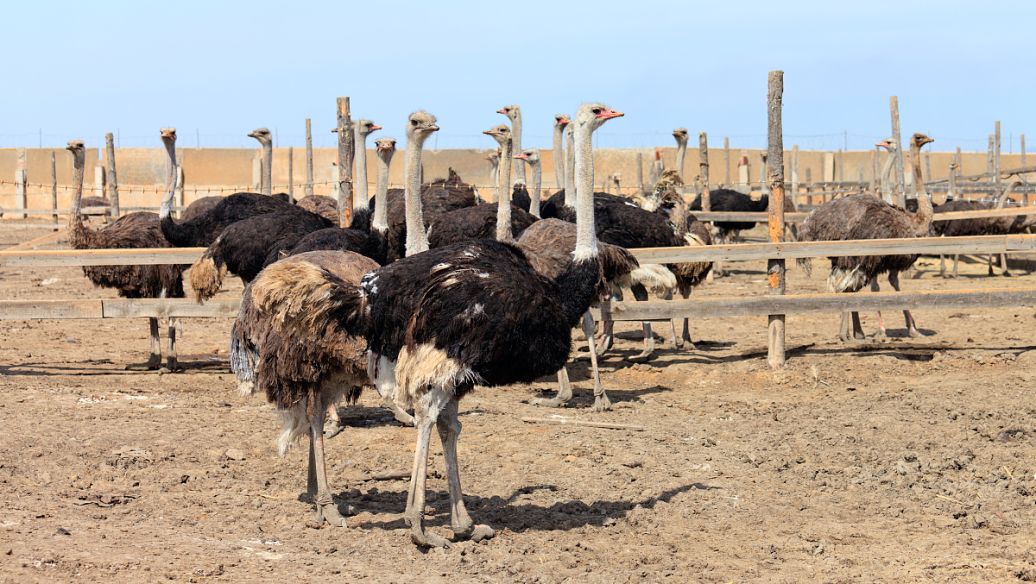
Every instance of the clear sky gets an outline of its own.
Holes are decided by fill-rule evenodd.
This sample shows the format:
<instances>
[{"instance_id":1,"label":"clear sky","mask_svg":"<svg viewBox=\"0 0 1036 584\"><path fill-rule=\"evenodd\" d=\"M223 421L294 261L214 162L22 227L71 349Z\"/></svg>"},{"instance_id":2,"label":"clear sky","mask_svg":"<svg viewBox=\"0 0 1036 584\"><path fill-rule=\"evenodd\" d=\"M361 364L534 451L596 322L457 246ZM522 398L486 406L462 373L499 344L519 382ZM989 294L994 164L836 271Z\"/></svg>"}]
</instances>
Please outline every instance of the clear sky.
<instances>
[{"instance_id":1,"label":"clear sky","mask_svg":"<svg viewBox=\"0 0 1036 584\"><path fill-rule=\"evenodd\" d=\"M714 148L728 135L733 147L759 147L766 142L766 71L785 70L784 125L786 144L812 148L865 148L889 133L888 96L899 95L904 135L921 130L936 138L935 150L984 150L995 119L1003 122L1004 152L1017 151L1018 134L1028 132L1036 151L1036 123L1033 27L1036 2L987 0L756 1L539 1L278 1L71 1L21 0L3 6L4 89L0 92L0 147L57 145L75 136L97 145L106 131L116 131L120 146L159 146L158 129L168 124L178 128L181 146L254 146L245 133L258 126L270 127L279 146L304 144L304 118L312 117L317 146L333 145L334 97L350 95L354 117L368 117L387 128L379 135L401 137L406 114L421 107L437 115L442 129L428 146L488 148L496 145L480 132L505 120L494 110L511 103L522 105L526 146L549 146L552 116L590 100L601 101L628 114L600 130L599 146L645 147L672 144L671 129L679 126L708 131Z\"/></svg>"}]
</instances>

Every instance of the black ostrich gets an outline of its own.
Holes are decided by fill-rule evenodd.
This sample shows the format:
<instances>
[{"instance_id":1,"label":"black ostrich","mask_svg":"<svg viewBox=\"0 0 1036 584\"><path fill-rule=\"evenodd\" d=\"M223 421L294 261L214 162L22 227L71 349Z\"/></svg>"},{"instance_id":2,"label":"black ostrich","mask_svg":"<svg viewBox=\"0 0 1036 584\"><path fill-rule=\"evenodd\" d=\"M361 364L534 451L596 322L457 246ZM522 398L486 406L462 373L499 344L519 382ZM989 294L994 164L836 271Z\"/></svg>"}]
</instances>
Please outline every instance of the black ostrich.
<instances>
[{"instance_id":1,"label":"black ostrich","mask_svg":"<svg viewBox=\"0 0 1036 584\"><path fill-rule=\"evenodd\" d=\"M768 211L769 197L765 194L758 200L753 200L750 196L731 189L719 188L714 190L710 188L710 210L714 212L764 212ZM754 222L714 222L718 242L724 243L739 240L741 231L752 229L757 224ZM690 212L702 210L701 194L692 201L690 208Z\"/></svg>"},{"instance_id":2,"label":"black ostrich","mask_svg":"<svg viewBox=\"0 0 1036 584\"><path fill-rule=\"evenodd\" d=\"M923 190L923 178L920 165L914 165L915 186L919 207L915 214L866 194L851 195L830 201L812 211L800 228L800 241L822 241L864 239L882 239L924 237L929 236L933 218L933 208L930 200ZM884 273L895 290L900 290L898 274L912 266L918 255L888 255L884 256L842 257L830 258L831 270L827 284L833 292L856 292L869 284L876 288L877 277ZM865 338L858 313L854 311L852 315L852 329L850 333L848 314L842 313L839 336L843 341ZM918 133L913 135L910 146L915 160L919 160L921 147L934 141L926 135ZM908 334L915 337L921 335L909 310L903 310ZM808 273L811 265L808 258L797 261ZM885 336L885 327L879 311L879 335Z\"/></svg>"},{"instance_id":3,"label":"black ostrich","mask_svg":"<svg viewBox=\"0 0 1036 584\"><path fill-rule=\"evenodd\" d=\"M81 212L85 166L85 147L81 140L68 141L67 149L72 152L75 188L68 228L70 244L75 249L138 248L157 248L172 247L162 234L157 214L149 212L133 212L118 218L114 222L95 230L85 226ZM182 274L187 265L127 265L122 266L92 266L83 268L84 274L95 286L116 289L120 296L127 298L184 298ZM150 355L146 364L126 366L132 370L157 370L161 364L161 353L158 318L150 317ZM175 346L176 334L175 318L170 318L168 324L168 352L166 366L170 371L179 370ZM170 183L168 188L171 193L175 184L175 166L169 175Z\"/></svg>"},{"instance_id":4,"label":"black ostrich","mask_svg":"<svg viewBox=\"0 0 1036 584\"><path fill-rule=\"evenodd\" d=\"M497 202L468 207L442 214L431 223L428 232L428 243L432 249L464 241L495 237L502 241L512 241L537 220L533 215L511 204L509 195L511 191L508 177L511 171L512 151L512 134L507 125L499 125L483 133L494 138L501 145L501 151L497 192ZM509 230L497 230L499 218L511 226Z\"/></svg>"},{"instance_id":5,"label":"black ostrich","mask_svg":"<svg viewBox=\"0 0 1036 584\"><path fill-rule=\"evenodd\" d=\"M286 196L267 196L255 193L242 192L219 198L215 204L205 203L209 208L197 213L186 213L182 221L176 221L171 215L173 201L174 189L169 189L162 201L160 211L160 224L163 235L173 247L205 247L210 245L228 225L252 216L295 208L288 200ZM176 158L175 150L176 132L174 128L163 128L161 134L171 165L175 170Z\"/></svg>"},{"instance_id":6,"label":"black ostrich","mask_svg":"<svg viewBox=\"0 0 1036 584\"><path fill-rule=\"evenodd\" d=\"M426 237L427 228L442 214L462 208L475 206L479 204L478 196L475 188L464 181L451 167L446 178L440 178L423 185L418 185L423 212L423 233ZM407 230L404 189L389 189L387 195L388 249L388 260L393 261L406 256ZM376 204L372 209L376 211Z\"/></svg>"}]
</instances>

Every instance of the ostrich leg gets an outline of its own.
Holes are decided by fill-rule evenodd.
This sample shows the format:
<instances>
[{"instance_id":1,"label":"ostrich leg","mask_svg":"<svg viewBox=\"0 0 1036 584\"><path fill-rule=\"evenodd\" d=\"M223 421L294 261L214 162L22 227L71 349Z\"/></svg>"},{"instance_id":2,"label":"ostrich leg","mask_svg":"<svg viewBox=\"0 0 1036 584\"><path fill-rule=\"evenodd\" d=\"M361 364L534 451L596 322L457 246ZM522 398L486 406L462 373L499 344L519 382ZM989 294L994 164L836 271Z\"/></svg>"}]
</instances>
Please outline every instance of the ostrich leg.
<instances>
[{"instance_id":1,"label":"ostrich leg","mask_svg":"<svg viewBox=\"0 0 1036 584\"><path fill-rule=\"evenodd\" d=\"M554 398L538 398L531 401L532 405L547 407L563 407L572 397L572 389L567 369L564 365L557 374L559 388L557 393ZM593 337L591 332L591 348L593 343Z\"/></svg>"},{"instance_id":2,"label":"ostrich leg","mask_svg":"<svg viewBox=\"0 0 1036 584\"><path fill-rule=\"evenodd\" d=\"M602 331L600 340L597 343L595 349L597 356L603 356L606 351L612 348L614 340L614 321L610 319L602 319L601 328ZM609 298L610 301L614 302L622 299L621 291L613 291Z\"/></svg>"},{"instance_id":3,"label":"ostrich leg","mask_svg":"<svg viewBox=\"0 0 1036 584\"><path fill-rule=\"evenodd\" d=\"M461 540L472 539L476 542L493 537L495 531L486 525L476 525L467 510L463 499L457 455L457 444L461 427L458 415L458 402L452 398L444 407L436 422L438 433L443 447L444 461L447 475L451 514L451 529L454 533L454 540Z\"/></svg>"},{"instance_id":4,"label":"ostrich leg","mask_svg":"<svg viewBox=\"0 0 1036 584\"><path fill-rule=\"evenodd\" d=\"M853 326L852 338L855 340L861 340L865 339L865 335L863 331L859 315L859 313L855 311L851 312L852 320L852 328Z\"/></svg>"},{"instance_id":5,"label":"ostrich leg","mask_svg":"<svg viewBox=\"0 0 1036 584\"><path fill-rule=\"evenodd\" d=\"M157 318L153 317L149 317L150 337L150 355L148 361L142 364L132 364L126 366L126 370L137 371L157 370L161 365L161 343L159 333L159 323Z\"/></svg>"},{"instance_id":6,"label":"ostrich leg","mask_svg":"<svg viewBox=\"0 0 1036 584\"><path fill-rule=\"evenodd\" d=\"M677 323L679 318L675 317L670 319L672 343L675 348L679 349L683 348L683 339L677 335ZM673 300L673 290L667 290L663 297L664 300Z\"/></svg>"},{"instance_id":7,"label":"ostrich leg","mask_svg":"<svg viewBox=\"0 0 1036 584\"><path fill-rule=\"evenodd\" d=\"M882 339L887 338L887 330L880 310L877 311L877 319L879 331L876 335L877 338ZM871 281L871 292L880 292L880 286L877 279ZM890 280L891 282L891 275Z\"/></svg>"},{"instance_id":8,"label":"ostrich leg","mask_svg":"<svg viewBox=\"0 0 1036 584\"><path fill-rule=\"evenodd\" d=\"M697 351L697 348L693 342L689 329L689 319L684 316L682 326L682 341L687 344L688 348L693 351ZM681 288L680 292L683 299L686 300L690 298L693 290L690 286L685 288Z\"/></svg>"},{"instance_id":9,"label":"ostrich leg","mask_svg":"<svg viewBox=\"0 0 1036 584\"><path fill-rule=\"evenodd\" d=\"M310 420L311 429L310 434L310 452L307 490L312 497L317 509L317 518L320 523L326 522L333 526L345 526L345 521L334 502L327 480L323 440L323 430L326 408L325 404L318 404L314 415Z\"/></svg>"},{"instance_id":10,"label":"ostrich leg","mask_svg":"<svg viewBox=\"0 0 1036 584\"><path fill-rule=\"evenodd\" d=\"M642 322L644 336L643 340L644 348L640 354L630 357L629 361L636 363L640 363L648 361L652 356L654 349L654 339L650 322ZM644 301L648 300L648 292L643 286L637 285L632 287L632 291L637 301Z\"/></svg>"},{"instance_id":11,"label":"ostrich leg","mask_svg":"<svg viewBox=\"0 0 1036 584\"><path fill-rule=\"evenodd\" d=\"M907 329L907 332L910 337L916 338L926 336L917 329L916 322L910 310L905 309L903 312ZM889 282L898 293L900 289L898 274L897 272L891 272L889 275Z\"/></svg>"},{"instance_id":12,"label":"ostrich leg","mask_svg":"<svg viewBox=\"0 0 1036 584\"><path fill-rule=\"evenodd\" d=\"M339 434L343 429L336 404L328 404L326 411L326 417L323 426L323 435L325 439L329 439Z\"/></svg>"},{"instance_id":13,"label":"ostrich leg","mask_svg":"<svg viewBox=\"0 0 1036 584\"><path fill-rule=\"evenodd\" d=\"M954 256L953 269L951 277L955 279L960 275L958 273L959 255L955 254Z\"/></svg>"},{"instance_id":14,"label":"ostrich leg","mask_svg":"<svg viewBox=\"0 0 1036 584\"><path fill-rule=\"evenodd\" d=\"M594 349L593 333L594 327L594 321L589 311L583 314L583 328L588 340L593 380L593 392L595 399L594 403L592 407L592 411L605 411L611 409L611 403L603 387L601 380L596 353Z\"/></svg>"},{"instance_id":15,"label":"ostrich leg","mask_svg":"<svg viewBox=\"0 0 1036 584\"><path fill-rule=\"evenodd\" d=\"M424 547L448 547L449 541L435 534L426 533L423 520L426 497L427 458L431 432L445 403L452 400L437 389L432 389L420 397L415 409L414 419L418 435L407 505L403 520L411 527L411 539L416 545Z\"/></svg>"},{"instance_id":16,"label":"ostrich leg","mask_svg":"<svg viewBox=\"0 0 1036 584\"><path fill-rule=\"evenodd\" d=\"M167 324L168 348L166 367L169 371L174 372L182 370L178 363L176 348L177 322L176 318L170 317Z\"/></svg>"},{"instance_id":17,"label":"ostrich leg","mask_svg":"<svg viewBox=\"0 0 1036 584\"><path fill-rule=\"evenodd\" d=\"M1007 261L1006 254L1000 254L1000 259L1001 275L1005 277L1010 277L1013 275L1009 271Z\"/></svg>"}]
</instances>

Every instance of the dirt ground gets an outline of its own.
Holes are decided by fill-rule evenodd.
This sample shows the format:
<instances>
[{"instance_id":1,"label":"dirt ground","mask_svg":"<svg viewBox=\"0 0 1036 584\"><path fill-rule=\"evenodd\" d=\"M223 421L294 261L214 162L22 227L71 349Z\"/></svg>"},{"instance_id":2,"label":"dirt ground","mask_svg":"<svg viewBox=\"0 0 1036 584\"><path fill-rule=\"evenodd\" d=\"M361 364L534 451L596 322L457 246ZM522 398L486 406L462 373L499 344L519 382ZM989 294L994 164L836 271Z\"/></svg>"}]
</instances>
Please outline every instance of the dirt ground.
<instances>
[{"instance_id":1,"label":"dirt ground","mask_svg":"<svg viewBox=\"0 0 1036 584\"><path fill-rule=\"evenodd\" d=\"M346 528L316 527L305 493L305 447L279 458L274 449L280 423L262 397L241 398L225 364L229 320L181 320L180 356L189 369L179 374L129 373L124 364L146 360L147 326L143 320L0 322L0 582L314 581L437 582L799 582L1009 582L1036 581L1036 319L1031 308L916 312L927 338L905 339L901 315L886 314L893 340L840 344L835 314L788 317L788 368L775 374L765 365L766 325L763 318L706 319L691 324L699 349L679 351L661 341L657 360L636 366L623 360L640 348L631 325L602 364L614 411L591 414L587 364L579 360L571 371L578 393L573 407L549 412L528 403L541 390L552 390L553 382L476 391L462 402L461 464L470 512L498 530L493 540L426 552L413 547L402 520L407 479L376 480L375 473L410 472L414 430L394 424L371 393L341 413L348 427L328 443L329 474L340 505L357 507ZM0 266L0 297L12 299L112 297L114 292L93 289L78 268L36 270ZM904 279L905 290L1034 286L1036 275L986 278L984 264L966 263L959 281L937 276L937 260L921 258L918 279ZM695 294L745 295L765 293L762 266L744 264ZM434 440L429 507L434 531L448 534L448 503L439 446ZM522 422L522 417L554 416L643 426L641 432ZM823 291L826 262L819 262L811 280L791 266L788 292ZM0 248L46 232L0 229ZM865 330L875 331L874 314L864 314ZM239 283L223 294L240 294Z\"/></svg>"}]
</instances>

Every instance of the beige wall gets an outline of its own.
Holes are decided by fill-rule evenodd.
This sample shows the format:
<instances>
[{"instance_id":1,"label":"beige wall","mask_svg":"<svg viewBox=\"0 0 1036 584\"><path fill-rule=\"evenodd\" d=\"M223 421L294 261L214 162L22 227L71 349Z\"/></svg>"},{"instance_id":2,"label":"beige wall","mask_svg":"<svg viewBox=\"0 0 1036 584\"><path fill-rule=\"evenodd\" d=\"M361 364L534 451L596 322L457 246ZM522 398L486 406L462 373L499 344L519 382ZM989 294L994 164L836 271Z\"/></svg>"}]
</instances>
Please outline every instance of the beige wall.
<instances>
[{"instance_id":1,"label":"beige wall","mask_svg":"<svg viewBox=\"0 0 1036 584\"><path fill-rule=\"evenodd\" d=\"M257 149L206 149L180 148L178 152L184 172L186 202L211 194L227 194L240 190L256 190L253 162L257 155ZM164 191L167 158L164 150L157 148L125 148L117 150L117 168L122 206L157 206ZM28 208L50 209L50 153L56 151L59 189L59 207L66 208L70 202L71 155L63 149L25 149L28 181ZM491 188L490 167L485 158L489 150L444 150L424 152L425 179L446 175L447 168L452 167L467 181L480 186L487 197ZM862 175L868 182L872 176L872 151L833 153L818 151L799 151L799 180L804 183L808 168L814 182L823 180L824 156L833 156L844 180L855 181ZM624 187L635 187L637 152L642 153L645 179L654 156L653 149L603 149L596 152L597 183L617 171ZM749 150L713 148L710 152L710 184L725 184L728 153L732 183L738 180L737 162L743 152L748 156L750 181L755 182L759 179L760 150ZM0 149L0 208L12 211L16 204L14 181L17 162L17 149ZM331 193L332 163L336 158L336 149L324 148L314 150L314 177L316 194ZM274 150L273 180L276 191L286 191L288 148ZM925 153L931 160L932 179L946 178L952 154L948 152ZM93 195L95 165L104 163L103 151L87 149L86 195ZM986 153L964 153L962 174L978 174L986 171ZM305 179L304 150L297 147L294 151L294 169L295 195L300 198ZM555 188L554 167L550 150L541 153L545 192L552 192ZM685 175L690 183L698 174L698 151L693 149L687 152ZM395 186L402 183L403 154L400 150L393 161L390 180ZM369 182L376 179L376 156L369 150L367 158ZM1020 166L1020 155L1006 155L1002 155L1002 168ZM663 148L662 153L667 169L675 166L675 149ZM785 153L786 181L790 181L791 150Z\"/></svg>"}]
</instances>

